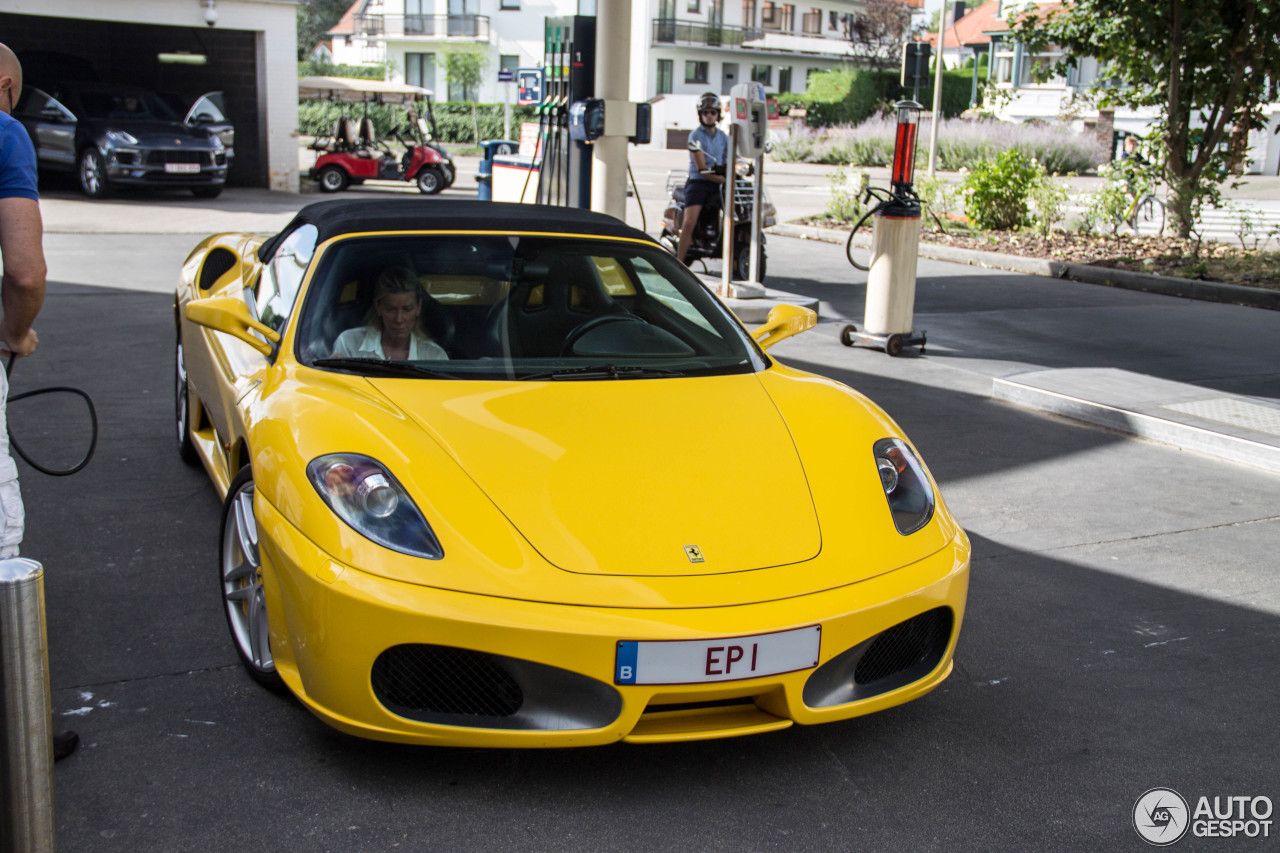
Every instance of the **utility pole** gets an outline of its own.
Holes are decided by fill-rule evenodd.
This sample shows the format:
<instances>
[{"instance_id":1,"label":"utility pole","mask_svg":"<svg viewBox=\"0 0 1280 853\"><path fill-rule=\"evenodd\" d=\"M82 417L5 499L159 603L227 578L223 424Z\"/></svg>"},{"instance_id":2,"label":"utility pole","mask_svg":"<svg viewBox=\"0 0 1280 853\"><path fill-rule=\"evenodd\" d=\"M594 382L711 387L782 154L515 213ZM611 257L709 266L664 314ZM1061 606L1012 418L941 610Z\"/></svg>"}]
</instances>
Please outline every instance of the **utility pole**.
<instances>
[{"instance_id":1,"label":"utility pole","mask_svg":"<svg viewBox=\"0 0 1280 853\"><path fill-rule=\"evenodd\" d=\"M933 106L930 135L928 170L928 175L931 179L935 177L936 169L938 128L941 120L941 104L943 84L944 57L946 22L946 9L945 4L941 11L938 38L938 46L936 66ZM958 0L952 5L952 25L954 29L959 4Z\"/></svg>"}]
</instances>

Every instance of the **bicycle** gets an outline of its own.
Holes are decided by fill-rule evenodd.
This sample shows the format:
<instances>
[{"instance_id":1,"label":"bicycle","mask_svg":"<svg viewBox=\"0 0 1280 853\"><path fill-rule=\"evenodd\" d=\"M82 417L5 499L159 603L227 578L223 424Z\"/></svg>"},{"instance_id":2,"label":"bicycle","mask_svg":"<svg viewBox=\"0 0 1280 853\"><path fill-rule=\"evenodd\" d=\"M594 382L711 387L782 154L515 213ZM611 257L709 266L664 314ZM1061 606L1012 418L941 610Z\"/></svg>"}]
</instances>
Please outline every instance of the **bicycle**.
<instances>
[{"instance_id":1,"label":"bicycle","mask_svg":"<svg viewBox=\"0 0 1280 853\"><path fill-rule=\"evenodd\" d=\"M1146 236L1160 236L1163 232L1166 220L1166 207L1162 200L1148 192L1140 195L1135 195L1134 201L1126 213L1125 222L1135 234Z\"/></svg>"}]
</instances>

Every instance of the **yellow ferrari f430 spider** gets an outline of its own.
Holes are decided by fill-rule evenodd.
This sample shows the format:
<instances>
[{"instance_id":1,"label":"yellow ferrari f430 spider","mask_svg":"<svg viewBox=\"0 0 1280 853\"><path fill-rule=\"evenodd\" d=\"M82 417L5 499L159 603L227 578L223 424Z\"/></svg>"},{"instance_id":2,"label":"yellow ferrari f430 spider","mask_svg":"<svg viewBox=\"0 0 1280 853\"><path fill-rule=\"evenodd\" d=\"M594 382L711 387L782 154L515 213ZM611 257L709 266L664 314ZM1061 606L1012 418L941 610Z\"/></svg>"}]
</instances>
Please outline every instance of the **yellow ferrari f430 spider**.
<instances>
[{"instance_id":1,"label":"yellow ferrari f430 spider","mask_svg":"<svg viewBox=\"0 0 1280 853\"><path fill-rule=\"evenodd\" d=\"M287 689L325 722L355 736L410 743L513 748L674 741L742 735L850 718L919 698L948 676L966 601L970 546L912 445L885 412L846 385L775 362L768 347L815 324L814 312L784 305L749 333L715 296L653 239L607 216L563 208L417 199L327 202L308 206L274 238L222 233L202 241L184 265L175 300L177 437L183 458L203 466L224 498L218 565L222 603L235 649L254 680Z\"/></svg>"}]
</instances>

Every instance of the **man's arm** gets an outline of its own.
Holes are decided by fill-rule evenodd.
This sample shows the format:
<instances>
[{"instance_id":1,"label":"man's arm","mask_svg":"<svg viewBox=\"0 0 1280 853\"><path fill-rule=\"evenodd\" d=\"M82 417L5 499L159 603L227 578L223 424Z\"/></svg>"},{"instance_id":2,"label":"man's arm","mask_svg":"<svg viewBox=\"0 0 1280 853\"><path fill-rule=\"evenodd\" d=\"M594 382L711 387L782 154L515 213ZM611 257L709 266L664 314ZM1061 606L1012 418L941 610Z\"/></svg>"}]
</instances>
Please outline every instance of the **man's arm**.
<instances>
[{"instance_id":1,"label":"man's arm","mask_svg":"<svg viewBox=\"0 0 1280 853\"><path fill-rule=\"evenodd\" d=\"M0 321L0 356L7 357L11 352L21 357L31 355L39 341L32 325L43 304L47 269L42 246L42 221L38 202L27 197L0 198L0 259L3 263L3 276L0 282L0 301L3 307L3 317Z\"/></svg>"}]
</instances>

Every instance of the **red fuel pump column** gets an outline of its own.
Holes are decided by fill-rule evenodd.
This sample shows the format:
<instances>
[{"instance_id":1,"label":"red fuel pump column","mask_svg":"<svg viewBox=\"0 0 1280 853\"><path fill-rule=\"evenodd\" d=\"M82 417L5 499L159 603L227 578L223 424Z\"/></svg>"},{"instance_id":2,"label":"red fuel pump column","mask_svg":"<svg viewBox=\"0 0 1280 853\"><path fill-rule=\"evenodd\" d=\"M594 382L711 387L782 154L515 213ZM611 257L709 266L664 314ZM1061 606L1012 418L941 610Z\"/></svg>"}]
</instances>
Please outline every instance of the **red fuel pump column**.
<instances>
[{"instance_id":1,"label":"red fuel pump column","mask_svg":"<svg viewBox=\"0 0 1280 853\"><path fill-rule=\"evenodd\" d=\"M847 326L842 333L842 341L848 345L859 344L882 348L890 355L898 355L905 346L919 346L922 352L926 341L924 333L912 329L916 283L921 207L913 187L914 163L920 104L914 101L897 102L897 127L889 197L875 208L863 330L860 334L853 326Z\"/></svg>"}]
</instances>

